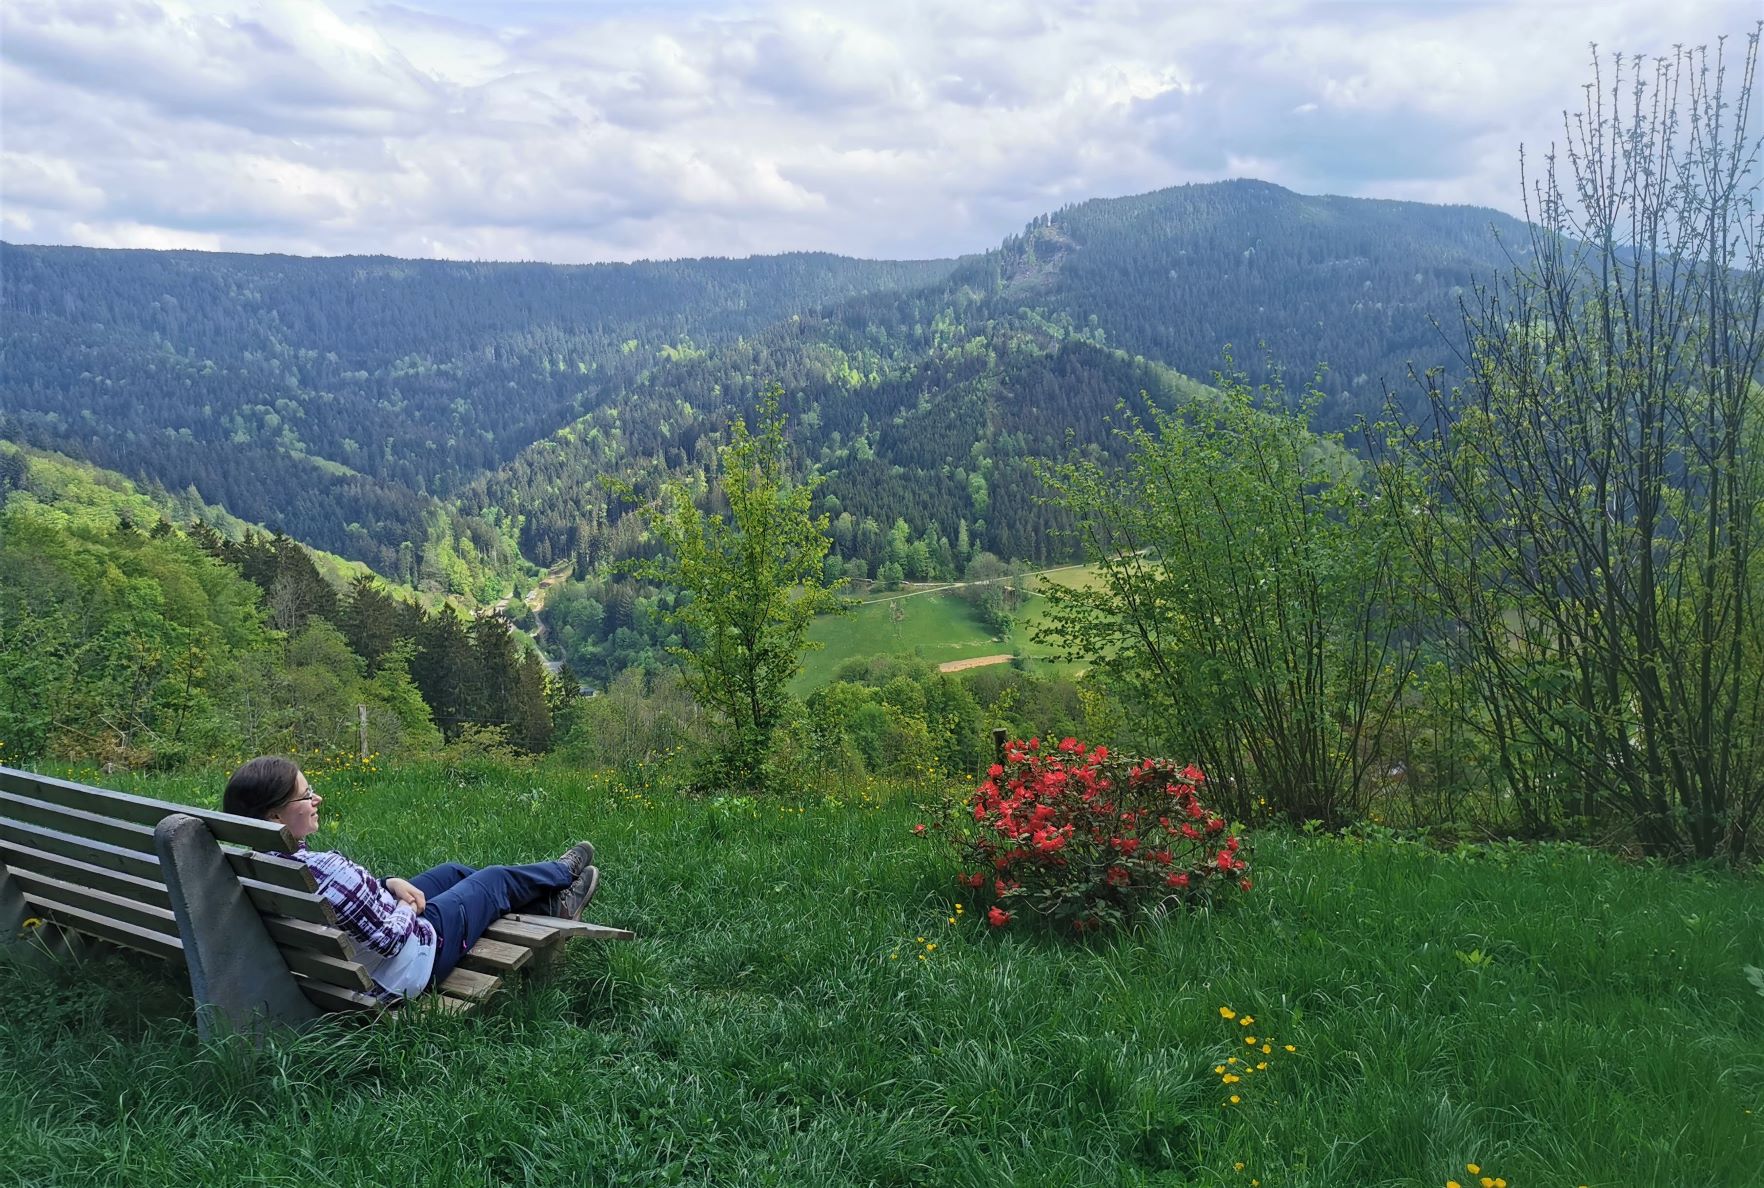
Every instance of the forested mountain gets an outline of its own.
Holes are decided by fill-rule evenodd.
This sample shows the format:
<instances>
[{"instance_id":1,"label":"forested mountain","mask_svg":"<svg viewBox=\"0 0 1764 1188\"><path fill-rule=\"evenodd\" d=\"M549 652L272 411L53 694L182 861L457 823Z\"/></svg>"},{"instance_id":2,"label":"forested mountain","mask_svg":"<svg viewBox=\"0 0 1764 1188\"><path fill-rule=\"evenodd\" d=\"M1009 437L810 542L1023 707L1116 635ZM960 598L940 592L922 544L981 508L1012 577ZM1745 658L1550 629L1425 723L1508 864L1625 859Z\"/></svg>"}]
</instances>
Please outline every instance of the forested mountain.
<instances>
[{"instance_id":1,"label":"forested mountain","mask_svg":"<svg viewBox=\"0 0 1764 1188\"><path fill-rule=\"evenodd\" d=\"M191 485L208 501L401 578L417 578L424 546L440 541L490 555L499 547L494 526L454 518L438 499L590 409L657 359L685 357L760 329L799 309L879 288L923 283L947 273L949 262L869 262L818 254L614 265L472 264L368 258L330 259L0 245L0 435L72 454L177 491Z\"/></svg>"},{"instance_id":2,"label":"forested mountain","mask_svg":"<svg viewBox=\"0 0 1764 1188\"><path fill-rule=\"evenodd\" d=\"M839 556L873 574L894 565L907 577L953 574L981 550L1026 561L1062 555L1061 522L1036 499L1029 459L1113 447L1105 419L1118 401L1177 401L1233 347L1240 366L1259 377L1267 355L1303 381L1325 362L1323 427L1341 427L1403 385L1407 365L1451 364L1458 296L1508 264L1494 229L1521 245L1520 224L1487 210L1299 195L1247 180L1081 204L1039 218L995 249L957 262L871 263L818 255L573 267L1 247L0 434L69 452L201 498L409 581L490 586L513 572L512 544L539 565L643 551L629 507L663 474L704 466L728 417L773 379L783 384L801 461L821 469ZM633 485L624 494L598 480L610 474Z\"/></svg>"},{"instance_id":3,"label":"forested mountain","mask_svg":"<svg viewBox=\"0 0 1764 1188\"><path fill-rule=\"evenodd\" d=\"M505 511L520 518L520 549L542 565L570 556L586 565L643 548L626 499L595 479L617 472L643 492L645 479L703 462L727 409L745 407L770 379L784 384L802 458L828 477L821 494L833 519L836 552L871 576L894 564L909 578L953 577L979 551L1040 562L1070 555L1060 512L1039 502L1031 459L1116 448L1108 418L1118 401L1139 407L1142 391L1169 407L1196 387L1184 375L1210 375L1233 347L1237 365L1258 381L1279 365L1303 386L1324 363L1319 428L1342 428L1379 409L1388 390L1417 396L1406 368L1454 365L1459 297L1509 264L1495 230L1520 243L1523 226L1492 211L1299 195L1256 181L1176 188L1134 198L1091 202L1039 219L994 251L965 259L945 281L918 289L869 294L796 318L709 355L663 361L602 409L528 451L465 495L465 506Z\"/></svg>"}]
</instances>

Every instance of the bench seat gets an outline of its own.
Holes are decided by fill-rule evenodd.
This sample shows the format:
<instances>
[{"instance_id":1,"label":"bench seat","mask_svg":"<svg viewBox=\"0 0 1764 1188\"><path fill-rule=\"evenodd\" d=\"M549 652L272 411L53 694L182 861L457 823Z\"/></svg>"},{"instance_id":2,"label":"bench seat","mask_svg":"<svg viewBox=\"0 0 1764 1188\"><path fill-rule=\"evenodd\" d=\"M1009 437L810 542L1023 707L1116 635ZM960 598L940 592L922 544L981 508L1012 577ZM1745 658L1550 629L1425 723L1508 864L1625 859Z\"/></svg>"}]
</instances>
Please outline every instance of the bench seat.
<instances>
[{"instance_id":1,"label":"bench seat","mask_svg":"<svg viewBox=\"0 0 1764 1188\"><path fill-rule=\"evenodd\" d=\"M174 960L189 970L201 1028L257 1029L261 1021L299 1024L323 1012L384 1010L351 936L341 930L305 864L271 851L292 852L296 845L279 824L102 789L0 766L0 945L44 929L35 939L68 948L77 934ZM633 939L627 930L545 915L514 912L499 919L434 991L414 1001L451 1012L470 1012L492 997L515 970L543 968L569 938Z\"/></svg>"}]
</instances>

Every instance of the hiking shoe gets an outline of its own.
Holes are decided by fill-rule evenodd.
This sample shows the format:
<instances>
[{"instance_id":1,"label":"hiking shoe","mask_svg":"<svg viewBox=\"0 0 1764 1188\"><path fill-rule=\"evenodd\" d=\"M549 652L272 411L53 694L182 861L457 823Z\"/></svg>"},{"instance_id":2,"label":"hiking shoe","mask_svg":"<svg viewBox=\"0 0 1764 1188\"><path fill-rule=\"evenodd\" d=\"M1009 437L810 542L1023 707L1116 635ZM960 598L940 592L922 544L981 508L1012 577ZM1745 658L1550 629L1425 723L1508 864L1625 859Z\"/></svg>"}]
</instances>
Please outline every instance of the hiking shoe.
<instances>
[{"instance_id":1,"label":"hiking shoe","mask_svg":"<svg viewBox=\"0 0 1764 1188\"><path fill-rule=\"evenodd\" d=\"M567 919L579 919L581 913L596 891L599 878L598 868L589 864L568 887L556 892L547 906L548 914Z\"/></svg>"},{"instance_id":2,"label":"hiking shoe","mask_svg":"<svg viewBox=\"0 0 1764 1188\"><path fill-rule=\"evenodd\" d=\"M581 841L569 848L558 860L567 867L572 879L576 878L594 862L594 846L586 841Z\"/></svg>"}]
</instances>

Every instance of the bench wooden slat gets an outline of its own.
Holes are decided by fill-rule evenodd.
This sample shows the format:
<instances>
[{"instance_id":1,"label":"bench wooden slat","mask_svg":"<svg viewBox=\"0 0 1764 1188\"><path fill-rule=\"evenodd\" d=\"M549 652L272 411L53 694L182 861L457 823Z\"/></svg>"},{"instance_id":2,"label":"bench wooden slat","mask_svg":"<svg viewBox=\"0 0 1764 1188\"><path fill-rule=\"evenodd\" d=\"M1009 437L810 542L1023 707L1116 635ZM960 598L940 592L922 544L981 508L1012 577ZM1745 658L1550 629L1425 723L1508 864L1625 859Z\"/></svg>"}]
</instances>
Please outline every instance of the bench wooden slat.
<instances>
[{"instance_id":1,"label":"bench wooden slat","mask_svg":"<svg viewBox=\"0 0 1764 1188\"><path fill-rule=\"evenodd\" d=\"M551 929L564 937L584 937L608 940L635 940L635 933L629 930L559 917L546 916L527 913L509 913L504 919Z\"/></svg>"},{"instance_id":2,"label":"bench wooden slat","mask_svg":"<svg viewBox=\"0 0 1764 1188\"><path fill-rule=\"evenodd\" d=\"M0 814L0 840L52 853L165 885L157 857L62 832L55 829L6 818Z\"/></svg>"},{"instance_id":3,"label":"bench wooden slat","mask_svg":"<svg viewBox=\"0 0 1764 1188\"><path fill-rule=\"evenodd\" d=\"M557 931L518 921L508 916L504 916L490 925L484 934L487 938L510 944L520 945L530 948L543 948L563 940L563 934Z\"/></svg>"},{"instance_id":4,"label":"bench wooden slat","mask_svg":"<svg viewBox=\"0 0 1764 1188\"><path fill-rule=\"evenodd\" d=\"M324 955L307 950L289 947L281 950L284 959L291 970L319 982L365 992L373 990L375 985L367 971L358 963Z\"/></svg>"},{"instance_id":5,"label":"bench wooden slat","mask_svg":"<svg viewBox=\"0 0 1764 1188\"><path fill-rule=\"evenodd\" d=\"M444 994L429 993L417 1000L417 1004L426 1004L429 1009L441 1011L452 1014L469 1015L477 1011L480 1004L476 1001L451 997Z\"/></svg>"},{"instance_id":6,"label":"bench wooden slat","mask_svg":"<svg viewBox=\"0 0 1764 1188\"><path fill-rule=\"evenodd\" d=\"M501 986L501 977L457 966L439 984L437 988L442 994L480 1003Z\"/></svg>"},{"instance_id":7,"label":"bench wooden slat","mask_svg":"<svg viewBox=\"0 0 1764 1188\"><path fill-rule=\"evenodd\" d=\"M119 820L147 826L150 831L163 818L174 813L184 813L201 818L219 841L259 850L293 851L294 843L282 825L191 805L142 797L0 766L0 790L68 807L88 811L96 810Z\"/></svg>"},{"instance_id":8,"label":"bench wooden slat","mask_svg":"<svg viewBox=\"0 0 1764 1188\"><path fill-rule=\"evenodd\" d=\"M262 917L264 926L282 950L298 949L353 962L357 960L353 940L334 926L290 918L266 912Z\"/></svg>"},{"instance_id":9,"label":"bench wooden slat","mask_svg":"<svg viewBox=\"0 0 1764 1188\"><path fill-rule=\"evenodd\" d=\"M281 915L316 925L331 926L336 925L335 914L329 904L315 896L268 886L251 879L242 878L238 881L254 905L264 915Z\"/></svg>"},{"instance_id":10,"label":"bench wooden slat","mask_svg":"<svg viewBox=\"0 0 1764 1188\"><path fill-rule=\"evenodd\" d=\"M153 829L124 822L106 822L103 817L0 792L0 837L163 883L153 839ZM270 887L311 894L317 889L310 870L298 860L223 848L223 856L236 873ZM110 825L109 829L87 831L81 827L94 821Z\"/></svg>"},{"instance_id":11,"label":"bench wooden slat","mask_svg":"<svg viewBox=\"0 0 1764 1188\"><path fill-rule=\"evenodd\" d=\"M531 947L512 944L486 938L479 941L461 957L461 964L472 969L494 974L505 974L519 969L531 959L535 950Z\"/></svg>"},{"instance_id":12,"label":"bench wooden slat","mask_svg":"<svg viewBox=\"0 0 1764 1188\"><path fill-rule=\"evenodd\" d=\"M0 791L0 819L11 819L57 830L71 836L90 839L115 847L146 854L154 854L153 828L115 819L8 791Z\"/></svg>"},{"instance_id":13,"label":"bench wooden slat","mask_svg":"<svg viewBox=\"0 0 1764 1188\"><path fill-rule=\"evenodd\" d=\"M139 929L179 937L178 925L170 909L157 907L74 884L24 868L9 868L11 876L19 885L27 905L38 903L68 906Z\"/></svg>"},{"instance_id":14,"label":"bench wooden slat","mask_svg":"<svg viewBox=\"0 0 1764 1188\"><path fill-rule=\"evenodd\" d=\"M46 918L66 928L96 936L123 946L142 950L161 957L182 960L182 943L180 938L138 928L100 916L70 905L38 901L35 906L43 911Z\"/></svg>"},{"instance_id":15,"label":"bench wooden slat","mask_svg":"<svg viewBox=\"0 0 1764 1188\"><path fill-rule=\"evenodd\" d=\"M300 991L315 1005L326 1011L366 1011L376 1013L384 1011L387 1005L371 995L320 981L294 973Z\"/></svg>"},{"instance_id":16,"label":"bench wooden slat","mask_svg":"<svg viewBox=\"0 0 1764 1188\"><path fill-rule=\"evenodd\" d=\"M84 861L21 845L0 837L0 865L15 871L31 870L170 910L170 896L162 882L112 870Z\"/></svg>"}]
</instances>

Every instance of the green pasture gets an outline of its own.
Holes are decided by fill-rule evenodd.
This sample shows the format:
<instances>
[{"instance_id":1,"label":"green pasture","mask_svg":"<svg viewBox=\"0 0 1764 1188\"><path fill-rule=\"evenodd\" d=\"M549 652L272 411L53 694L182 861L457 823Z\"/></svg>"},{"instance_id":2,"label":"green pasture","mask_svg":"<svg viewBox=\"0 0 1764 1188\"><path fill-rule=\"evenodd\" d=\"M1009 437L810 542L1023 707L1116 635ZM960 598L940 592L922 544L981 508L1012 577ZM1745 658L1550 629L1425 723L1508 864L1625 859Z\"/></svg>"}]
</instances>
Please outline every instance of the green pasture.
<instances>
[{"instance_id":1,"label":"green pasture","mask_svg":"<svg viewBox=\"0 0 1764 1188\"><path fill-rule=\"evenodd\" d=\"M1764 889L1755 876L1637 864L1570 846L1432 849L1385 834L1358 840L1271 833L1252 837L1256 889L1221 906L1087 943L991 930L955 888L949 855L911 831L937 790L859 787L801 800L681 799L660 788L549 766L465 765L317 773L327 823L317 840L392 874L453 858L477 863L551 856L582 835L597 842L606 877L590 916L638 931L633 944L574 944L559 974L468 1020L413 1011L367 1026L338 1022L257 1052L197 1042L183 985L154 964L105 957L51 970L0 962L0 1183L37 1186L164 1185L1198 1185L1210 1188L1436 1188L1498 1176L1513 1188L1757 1186L1764 1163L1764 1002L1742 967L1764 964ZM221 776L102 781L146 793L211 802Z\"/></svg>"},{"instance_id":2,"label":"green pasture","mask_svg":"<svg viewBox=\"0 0 1764 1188\"><path fill-rule=\"evenodd\" d=\"M1035 626L1045 620L1047 601L1038 593L1031 592L1015 616L1010 630L1003 637L989 631L954 589L946 587L865 596L848 615L819 617L810 627L809 640L821 646L804 654L803 670L792 687L801 696L827 683L841 662L881 655L912 655L934 664L1005 654L1023 656L1032 670L1044 673L1065 669L1033 638ZM1025 580L1032 592L1043 583L1082 584L1097 580L1093 568L1075 565Z\"/></svg>"}]
</instances>

